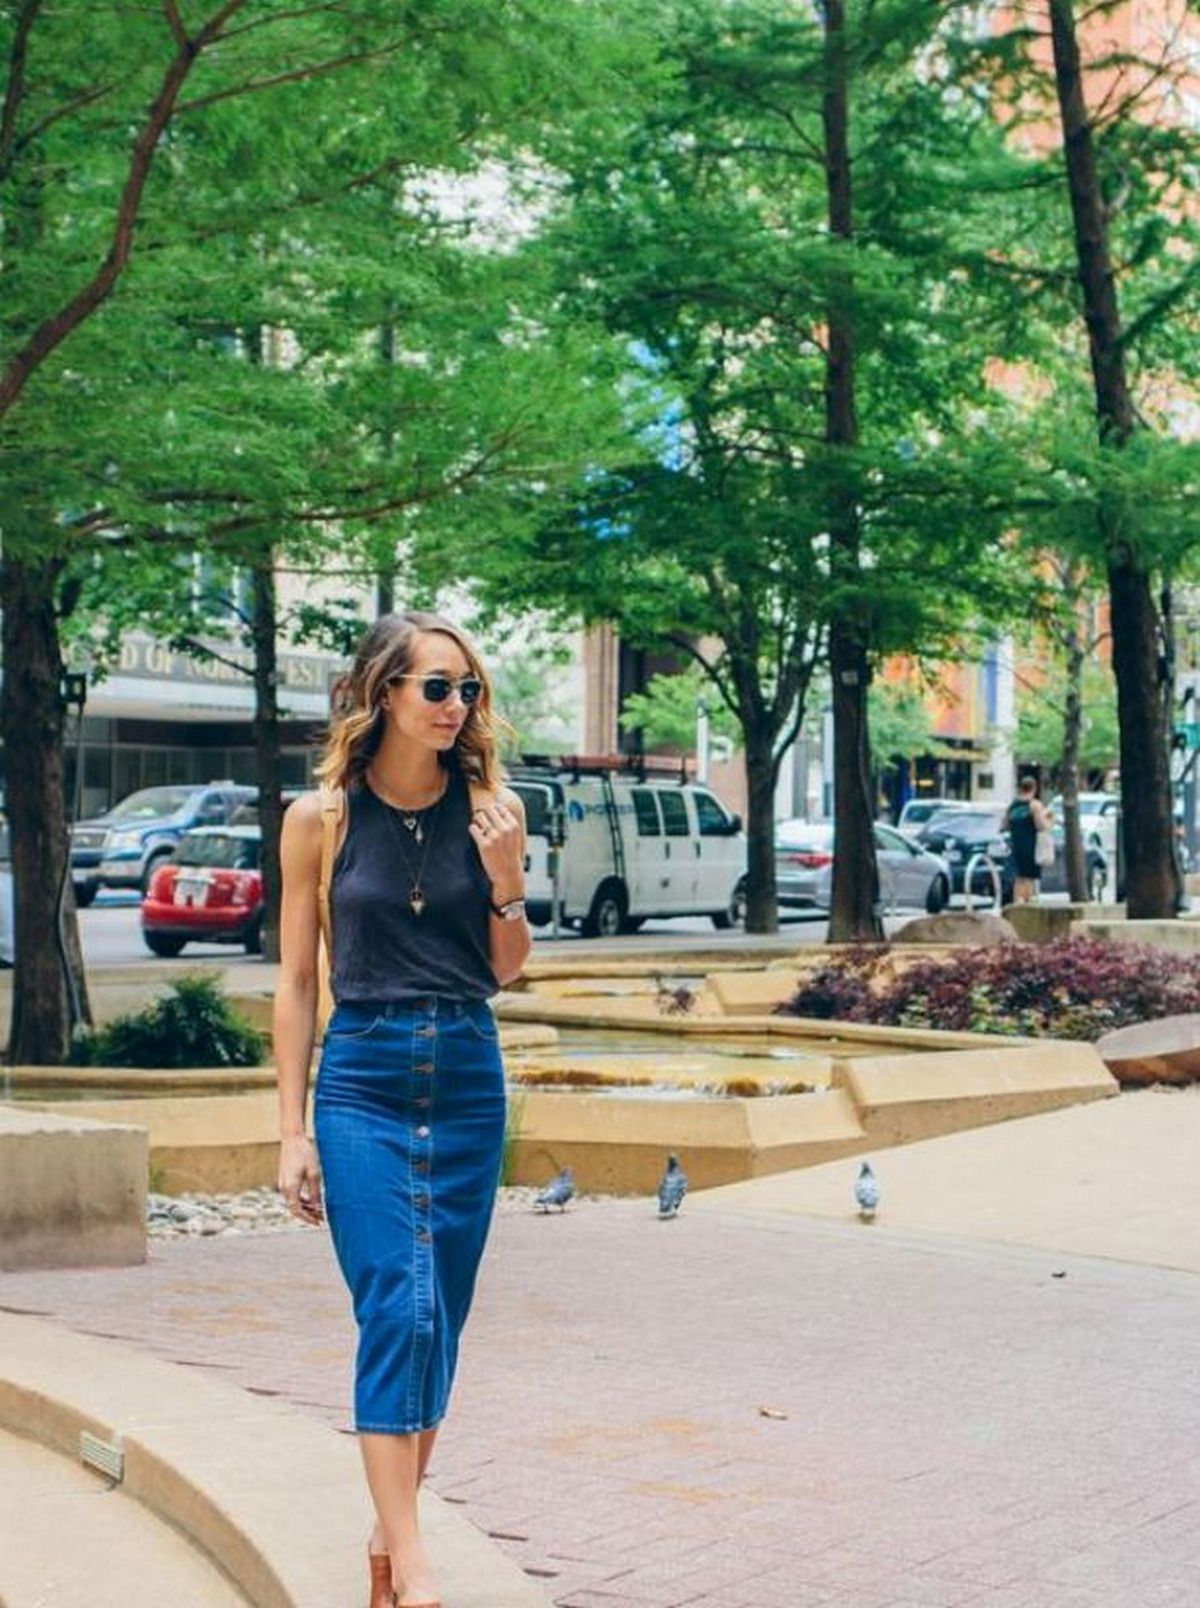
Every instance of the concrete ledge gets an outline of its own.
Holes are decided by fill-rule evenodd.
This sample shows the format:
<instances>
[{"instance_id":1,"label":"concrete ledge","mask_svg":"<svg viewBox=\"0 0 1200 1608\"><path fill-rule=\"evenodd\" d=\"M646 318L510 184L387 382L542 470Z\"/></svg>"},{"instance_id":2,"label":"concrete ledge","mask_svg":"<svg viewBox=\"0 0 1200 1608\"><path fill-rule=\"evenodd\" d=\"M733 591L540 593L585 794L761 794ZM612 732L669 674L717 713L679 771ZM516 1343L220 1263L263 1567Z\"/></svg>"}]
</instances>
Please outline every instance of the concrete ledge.
<instances>
[{"instance_id":1,"label":"concrete ledge","mask_svg":"<svg viewBox=\"0 0 1200 1608\"><path fill-rule=\"evenodd\" d=\"M742 1014L759 1015L787 1002L796 994L801 974L800 970L779 966L757 972L717 973L708 977L701 991L701 996L708 996L720 1013L727 1016Z\"/></svg>"},{"instance_id":2,"label":"concrete ledge","mask_svg":"<svg viewBox=\"0 0 1200 1608\"><path fill-rule=\"evenodd\" d=\"M748 1034L816 1042L820 1052L845 1053L856 1048L927 1049L984 1048L996 1045L996 1035L865 1024L781 1014L708 1015L697 1012L669 1015L647 1005L644 1010L633 1009L641 1001L625 999L615 1000L592 996L585 999L552 999L529 995L508 996L498 1010L502 1022L538 1022L555 1026L662 1032L665 1046L670 1039L744 1037ZM1033 1038L1004 1038L1004 1045L1041 1043Z\"/></svg>"},{"instance_id":3,"label":"concrete ledge","mask_svg":"<svg viewBox=\"0 0 1200 1608\"><path fill-rule=\"evenodd\" d=\"M651 1195L657 1188L669 1151L677 1152L693 1187L703 1188L832 1159L861 1150L867 1142L852 1101L841 1089L759 1099L651 1100L580 1094L532 1093L516 1096L514 1122L517 1136L511 1148L510 1179L517 1183L544 1184L563 1166L571 1166L582 1188L606 1193Z\"/></svg>"},{"instance_id":4,"label":"concrete ledge","mask_svg":"<svg viewBox=\"0 0 1200 1608\"><path fill-rule=\"evenodd\" d=\"M853 1100L866 1135L876 1144L895 1145L1115 1095L1120 1088L1092 1045L1067 1041L1042 1041L1037 1047L947 1052L934 1056L862 1058L841 1063L835 1070L834 1086L844 1088Z\"/></svg>"},{"instance_id":5,"label":"concrete ledge","mask_svg":"<svg viewBox=\"0 0 1200 1608\"><path fill-rule=\"evenodd\" d=\"M355 1441L285 1408L133 1351L23 1316L0 1314L0 1425L78 1460L80 1431L85 1429L124 1449L124 1491L173 1525L229 1575L255 1608L339 1608L365 1598L365 1542L369 1527L369 1505ZM421 1497L421 1522L444 1588L445 1608L548 1608L543 1592L465 1519L425 1490Z\"/></svg>"},{"instance_id":6,"label":"concrete ledge","mask_svg":"<svg viewBox=\"0 0 1200 1608\"><path fill-rule=\"evenodd\" d=\"M105 1123L74 1114L58 1115L0 1104L0 1269L136 1264L145 1260L148 1136L144 1129L119 1122Z\"/></svg>"},{"instance_id":7,"label":"concrete ledge","mask_svg":"<svg viewBox=\"0 0 1200 1608\"><path fill-rule=\"evenodd\" d=\"M1052 905L1032 902L1005 906L1002 912L1003 917L1015 931L1022 942L1047 943L1070 936L1072 923L1085 918L1099 907L1075 903Z\"/></svg>"},{"instance_id":8,"label":"concrete ledge","mask_svg":"<svg viewBox=\"0 0 1200 1608\"><path fill-rule=\"evenodd\" d=\"M1200 923L1174 919L1152 920L1086 920L1073 921L1070 931L1072 937L1088 937L1116 942L1137 943L1178 953L1200 954Z\"/></svg>"}]
</instances>

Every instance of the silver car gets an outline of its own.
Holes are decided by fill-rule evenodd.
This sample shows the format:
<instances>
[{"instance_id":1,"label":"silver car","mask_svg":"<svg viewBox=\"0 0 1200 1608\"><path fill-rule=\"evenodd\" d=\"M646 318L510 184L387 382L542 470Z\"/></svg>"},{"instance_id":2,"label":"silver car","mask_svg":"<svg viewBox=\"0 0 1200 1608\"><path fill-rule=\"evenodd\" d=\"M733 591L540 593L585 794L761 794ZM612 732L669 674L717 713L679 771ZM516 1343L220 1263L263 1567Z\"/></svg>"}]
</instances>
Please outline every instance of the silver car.
<instances>
[{"instance_id":1,"label":"silver car","mask_svg":"<svg viewBox=\"0 0 1200 1608\"><path fill-rule=\"evenodd\" d=\"M777 893L779 906L829 909L831 899L834 839L833 823L792 820L777 823L775 845ZM949 903L951 887L950 870L943 858L914 844L895 829L878 823L873 826L883 908L920 908L935 914Z\"/></svg>"}]
</instances>

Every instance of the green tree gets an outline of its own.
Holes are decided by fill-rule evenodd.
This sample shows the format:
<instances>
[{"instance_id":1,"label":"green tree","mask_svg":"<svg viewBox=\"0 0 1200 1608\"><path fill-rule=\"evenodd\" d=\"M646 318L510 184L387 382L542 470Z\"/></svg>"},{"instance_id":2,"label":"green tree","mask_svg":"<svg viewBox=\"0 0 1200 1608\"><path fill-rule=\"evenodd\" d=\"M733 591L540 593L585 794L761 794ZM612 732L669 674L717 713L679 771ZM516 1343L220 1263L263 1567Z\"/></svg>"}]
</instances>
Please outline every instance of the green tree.
<instances>
[{"instance_id":1,"label":"green tree","mask_svg":"<svg viewBox=\"0 0 1200 1608\"><path fill-rule=\"evenodd\" d=\"M1129 914L1160 917L1176 911L1181 886L1173 841L1168 753L1173 704L1170 591L1181 564L1200 538L1195 514L1196 450L1171 438L1170 403L1194 394L1200 356L1193 313L1200 280L1195 201L1200 135L1184 114L1189 70L1187 24L1167 35L1157 52L1103 43L1116 0L1103 0L1080 13L1070 0L1033 0L1013 8L1013 25L974 47L1007 106L1014 146L1026 121L1039 127L1027 162L1029 195L1057 201L1057 227L997 229L991 258L998 271L1024 282L1026 308L1058 323L1059 343L1090 379L1091 420L1077 419L1066 463L1041 446L1046 471L1069 482L1076 515L1074 554L1107 575L1119 715ZM1058 138L1046 152L1046 120L1057 127ZM1091 432L1083 452L1084 422Z\"/></svg>"},{"instance_id":2,"label":"green tree","mask_svg":"<svg viewBox=\"0 0 1200 1608\"><path fill-rule=\"evenodd\" d=\"M1056 673L1044 683L1023 680L1017 691L1017 755L1020 760L1045 766L1056 788L1063 787L1062 750L1067 714L1066 674L1060 660L1049 666ZM1115 684L1111 668L1093 659L1083 668L1079 695L1080 713L1079 768L1082 787L1099 785L1105 773L1116 768L1119 758L1119 733Z\"/></svg>"},{"instance_id":3,"label":"green tree","mask_svg":"<svg viewBox=\"0 0 1200 1608\"><path fill-rule=\"evenodd\" d=\"M517 656L505 656L498 646L492 649L493 677L496 707L509 729L501 731L501 751L506 760L516 760L524 753L549 754L569 751L571 744L560 735L572 712L572 705L561 679L561 672L570 659L569 649L560 645L538 646L530 642Z\"/></svg>"},{"instance_id":4,"label":"green tree","mask_svg":"<svg viewBox=\"0 0 1200 1608\"><path fill-rule=\"evenodd\" d=\"M631 644L672 648L692 657L737 720L748 773L748 928L771 931L776 922L772 817L778 763L803 719L805 697L835 622L852 650L856 711L874 665L889 653L945 645L968 614L1015 606L1019 595L999 540L1004 471L983 422L990 405L972 276L951 271L987 234L963 173L965 160L1006 160L988 116L919 68L939 7L866 7L845 55L862 105L851 156L862 175L854 239L831 236L825 148L829 59L823 26L805 11L769 0L663 11L662 82L652 107L636 108L624 138L599 148L580 138L551 149L564 200L538 248L557 252L565 301L628 343L629 459L608 475L592 475L572 501L548 515L493 585L504 598L545 601L586 619L613 619ZM831 314L851 334L859 380L854 433L830 431ZM845 850L852 860L862 930L874 930L873 843L868 830ZM859 717L847 753L861 760L866 727Z\"/></svg>"},{"instance_id":5,"label":"green tree","mask_svg":"<svg viewBox=\"0 0 1200 1608\"><path fill-rule=\"evenodd\" d=\"M687 753L694 750L697 738L698 710L702 700L709 713L710 734L736 740L739 734L736 718L720 699L719 692L697 664L692 664L685 670L672 674L657 674L651 677L645 692L628 695L618 719L624 731L641 730L646 745L671 747Z\"/></svg>"},{"instance_id":6,"label":"green tree","mask_svg":"<svg viewBox=\"0 0 1200 1608\"><path fill-rule=\"evenodd\" d=\"M65 968L47 920L67 865L61 779L63 623L91 606L105 573L118 577L105 602L163 576L172 597L195 549L257 576L251 627L260 693L256 737L266 771L271 768L273 613L267 576L281 551L315 568L377 530L377 560L474 481L519 459L525 481L555 467L531 441L564 378L535 395L512 389L503 431L470 394L496 395L498 377L470 365L503 345L534 363L540 357L537 325L516 312L488 328L494 297L476 310L473 342L469 302L451 312L448 286L429 291L455 231L429 197L438 177L529 151L555 105L575 105L580 70L603 80L606 28L582 11L565 22L553 6L446 0L402 14L376 0L280 9L257 0L229 0L189 27L172 0L158 8L54 7L28 0L0 15L0 50L7 61L0 180L7 243L0 281L6 315L0 353L4 646L3 724L17 900L12 1057L53 1062L64 1057L71 1021L69 971L79 978L77 933L67 922ZM427 402L418 422L394 405L411 368L457 361L462 378L453 406ZM363 363L363 326L396 328L412 306L427 310L422 329L402 331L403 363ZM272 364L230 362L239 345L256 360L264 334L289 329L299 360ZM454 359L438 354L437 317L458 335ZM561 348L539 377L571 368ZM463 250L458 287L476 271ZM263 801L277 819L277 785Z\"/></svg>"}]
</instances>

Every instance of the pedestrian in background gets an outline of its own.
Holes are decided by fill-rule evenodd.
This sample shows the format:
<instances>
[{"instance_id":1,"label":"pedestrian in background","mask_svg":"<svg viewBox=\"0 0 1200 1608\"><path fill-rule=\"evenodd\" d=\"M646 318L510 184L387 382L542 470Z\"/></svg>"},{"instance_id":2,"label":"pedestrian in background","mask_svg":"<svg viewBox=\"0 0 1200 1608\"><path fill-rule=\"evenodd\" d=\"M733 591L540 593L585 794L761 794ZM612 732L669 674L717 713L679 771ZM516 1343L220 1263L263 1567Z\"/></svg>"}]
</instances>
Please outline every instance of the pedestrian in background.
<instances>
[{"instance_id":1,"label":"pedestrian in background","mask_svg":"<svg viewBox=\"0 0 1200 1608\"><path fill-rule=\"evenodd\" d=\"M489 679L470 639L438 615L411 612L384 616L368 631L356 654L318 772L323 789L296 800L283 820L281 965L274 1020L282 1131L279 1183L291 1211L305 1223L329 1222L335 1252L351 1293L359 1337L355 1369L354 1419L377 1523L368 1544L372 1608L441 1608L418 1526L417 1495L451 1391L458 1352L498 1187L505 1126L505 1088L491 995L518 976L531 946L523 900L524 815L519 797L500 785ZM314 1142L306 1132L306 1095L318 997L318 944L327 908L334 1007L325 1035L314 1099Z\"/></svg>"},{"instance_id":2,"label":"pedestrian in background","mask_svg":"<svg viewBox=\"0 0 1200 1608\"><path fill-rule=\"evenodd\" d=\"M1042 868L1038 850L1038 834L1050 834L1051 816L1037 796L1037 784L1034 778L1027 776L1019 782L1017 798L1009 805L1004 818L1004 828L1009 834L1015 873L1014 898L1016 904L1030 902L1036 897Z\"/></svg>"}]
</instances>

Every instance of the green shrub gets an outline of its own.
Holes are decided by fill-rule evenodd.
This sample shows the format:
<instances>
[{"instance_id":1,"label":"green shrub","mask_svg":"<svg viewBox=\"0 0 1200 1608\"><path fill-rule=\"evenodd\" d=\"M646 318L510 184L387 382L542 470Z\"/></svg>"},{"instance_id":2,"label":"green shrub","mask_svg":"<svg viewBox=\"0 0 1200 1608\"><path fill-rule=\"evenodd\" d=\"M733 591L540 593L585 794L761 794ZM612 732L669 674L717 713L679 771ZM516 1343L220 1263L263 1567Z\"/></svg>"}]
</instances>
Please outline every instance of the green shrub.
<instances>
[{"instance_id":1,"label":"green shrub","mask_svg":"<svg viewBox=\"0 0 1200 1608\"><path fill-rule=\"evenodd\" d=\"M73 1055L76 1064L164 1069L259 1065L264 1060L268 1037L238 1015L213 977L190 976L173 983L169 994L136 1013L118 1017L103 1028L78 1036Z\"/></svg>"}]
</instances>

